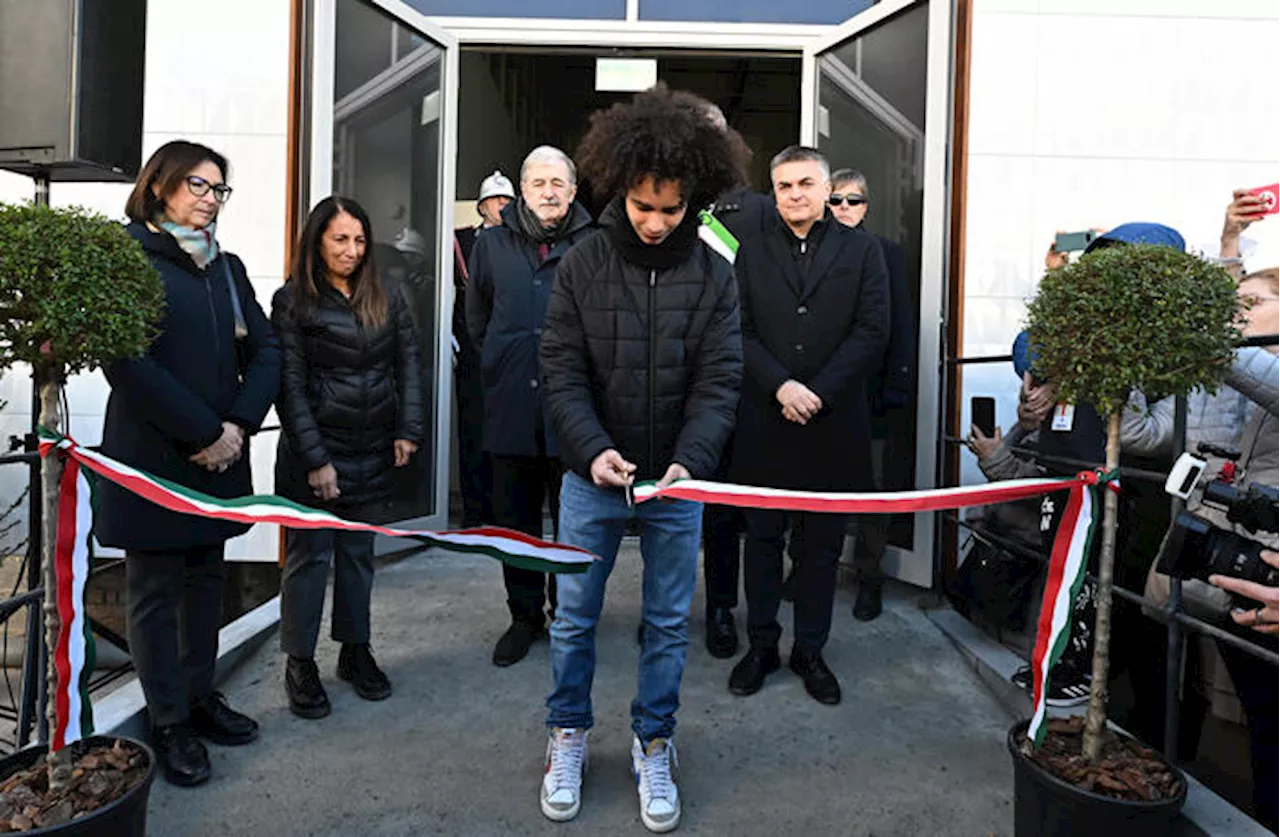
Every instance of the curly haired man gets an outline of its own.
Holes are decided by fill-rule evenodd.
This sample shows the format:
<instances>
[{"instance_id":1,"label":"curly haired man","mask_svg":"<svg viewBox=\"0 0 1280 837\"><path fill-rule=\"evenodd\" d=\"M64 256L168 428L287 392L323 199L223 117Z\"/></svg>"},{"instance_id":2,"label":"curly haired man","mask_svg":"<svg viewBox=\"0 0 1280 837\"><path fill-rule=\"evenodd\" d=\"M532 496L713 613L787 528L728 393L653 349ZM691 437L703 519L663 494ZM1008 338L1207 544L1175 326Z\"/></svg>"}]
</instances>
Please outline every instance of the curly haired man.
<instances>
[{"instance_id":1,"label":"curly haired man","mask_svg":"<svg viewBox=\"0 0 1280 837\"><path fill-rule=\"evenodd\" d=\"M625 528L634 519L641 529L643 623L637 694L632 704L632 763L644 825L656 833L673 830L681 819L673 735L688 641L688 615L696 584L702 509L699 503L680 501L631 504L628 490L636 479L664 483L713 473L733 425L742 373L742 351L737 290L731 265L700 240L698 210L742 181L749 153L740 136L712 124L702 99L659 86L595 115L577 154L579 170L608 204L600 218L601 230L574 247L559 265L542 337L541 352L547 400L566 470L560 494L560 541L586 548L602 558L583 574L562 577L551 637L554 689L547 701L549 737L540 808L550 820L567 821L579 813L589 731L593 724L591 689L596 661L595 634L608 581Z\"/></svg>"}]
</instances>

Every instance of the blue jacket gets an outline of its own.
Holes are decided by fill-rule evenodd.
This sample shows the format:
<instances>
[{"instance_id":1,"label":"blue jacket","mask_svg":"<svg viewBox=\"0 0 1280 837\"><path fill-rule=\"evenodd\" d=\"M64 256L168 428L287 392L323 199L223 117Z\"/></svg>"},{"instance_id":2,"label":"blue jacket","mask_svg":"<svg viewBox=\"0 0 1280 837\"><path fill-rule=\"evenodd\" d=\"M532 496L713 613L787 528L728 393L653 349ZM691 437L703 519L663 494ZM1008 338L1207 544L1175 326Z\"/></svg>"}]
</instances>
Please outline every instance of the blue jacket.
<instances>
[{"instance_id":1,"label":"blue jacket","mask_svg":"<svg viewBox=\"0 0 1280 837\"><path fill-rule=\"evenodd\" d=\"M165 286L166 308L158 336L143 357L110 363L104 371L111 388L104 422L102 451L111 457L177 483L217 497L230 498L252 493L247 438L243 455L224 473L211 472L188 459L220 437L224 420L239 424L249 433L256 431L277 395L281 372L281 351L272 327L258 304L241 261L225 251L202 272L171 236L134 222L127 231L142 244ZM105 480L96 489L95 536L106 546L140 550L168 550L215 544L249 530L247 525L198 518L167 511ZM249 330L237 348L228 269Z\"/></svg>"},{"instance_id":2,"label":"blue jacket","mask_svg":"<svg viewBox=\"0 0 1280 837\"><path fill-rule=\"evenodd\" d=\"M484 409L483 450L499 456L559 456L542 387L542 374L539 357L542 329L558 265L572 245L591 234L591 219L586 210L576 203L571 207L572 219L568 233L540 260L538 245L520 233L516 202L503 210L504 224L479 233L469 261L470 282L466 294L467 329L480 351Z\"/></svg>"}]
</instances>

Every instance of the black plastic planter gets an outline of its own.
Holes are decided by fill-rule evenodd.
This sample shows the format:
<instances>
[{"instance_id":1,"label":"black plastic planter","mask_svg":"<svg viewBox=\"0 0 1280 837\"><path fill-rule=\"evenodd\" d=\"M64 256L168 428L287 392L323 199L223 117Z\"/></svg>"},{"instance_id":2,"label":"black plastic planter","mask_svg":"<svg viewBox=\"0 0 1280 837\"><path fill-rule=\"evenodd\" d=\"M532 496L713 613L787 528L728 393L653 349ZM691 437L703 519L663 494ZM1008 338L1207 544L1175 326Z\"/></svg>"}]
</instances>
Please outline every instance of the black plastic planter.
<instances>
[{"instance_id":1,"label":"black plastic planter","mask_svg":"<svg viewBox=\"0 0 1280 837\"><path fill-rule=\"evenodd\" d=\"M1022 721L1009 730L1007 745L1013 760L1015 780L1015 837L1109 837L1116 834L1125 837L1164 837L1170 834L1186 798L1187 782L1181 771L1171 765L1169 769L1181 779L1181 788L1176 798L1155 802L1125 801L1084 790L1053 775L1022 754L1017 743L1029 725L1029 721Z\"/></svg>"},{"instance_id":2,"label":"black plastic planter","mask_svg":"<svg viewBox=\"0 0 1280 837\"><path fill-rule=\"evenodd\" d=\"M107 805L65 824L26 831L25 835L55 835L62 837L145 837L149 792L157 771L156 759L152 750L144 743L118 736L92 736L70 746L75 757L98 745L112 746L116 740L123 740L143 750L148 760L148 770L143 779L123 796ZM45 759L46 746L41 745L21 750L0 760L0 780Z\"/></svg>"}]
</instances>

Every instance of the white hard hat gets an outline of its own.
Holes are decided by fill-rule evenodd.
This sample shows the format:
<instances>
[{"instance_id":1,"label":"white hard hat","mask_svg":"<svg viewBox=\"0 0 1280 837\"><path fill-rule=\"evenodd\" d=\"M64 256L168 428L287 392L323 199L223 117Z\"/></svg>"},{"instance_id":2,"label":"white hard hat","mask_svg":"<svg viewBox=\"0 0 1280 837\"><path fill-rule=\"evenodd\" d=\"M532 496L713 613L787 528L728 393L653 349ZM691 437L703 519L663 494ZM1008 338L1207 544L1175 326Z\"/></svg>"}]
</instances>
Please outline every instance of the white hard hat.
<instances>
[{"instance_id":1,"label":"white hard hat","mask_svg":"<svg viewBox=\"0 0 1280 837\"><path fill-rule=\"evenodd\" d=\"M504 196L514 200L515 194L512 182L498 170L496 170L482 181L477 202L483 201L489 197Z\"/></svg>"}]
</instances>

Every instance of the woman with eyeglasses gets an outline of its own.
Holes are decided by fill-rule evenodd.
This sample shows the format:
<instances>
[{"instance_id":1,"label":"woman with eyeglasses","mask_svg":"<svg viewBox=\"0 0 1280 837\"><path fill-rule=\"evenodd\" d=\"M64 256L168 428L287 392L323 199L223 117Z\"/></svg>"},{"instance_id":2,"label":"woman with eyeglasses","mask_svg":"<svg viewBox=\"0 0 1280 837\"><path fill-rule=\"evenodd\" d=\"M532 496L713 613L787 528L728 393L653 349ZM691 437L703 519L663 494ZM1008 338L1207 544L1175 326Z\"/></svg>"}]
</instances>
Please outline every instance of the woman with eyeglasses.
<instances>
[{"instance_id":1,"label":"woman with eyeglasses","mask_svg":"<svg viewBox=\"0 0 1280 837\"><path fill-rule=\"evenodd\" d=\"M229 498L252 493L247 437L257 430L278 392L282 357L270 323L257 302L243 262L219 247L215 223L230 194L227 159L209 147L175 140L159 148L146 163L127 201L128 231L141 245L164 283L167 303L157 336L144 356L112 363L103 370L111 387L103 430L102 452L130 465L208 495ZM95 534L101 544L125 550L128 641L153 726L153 743L165 777L175 785L199 785L210 777L209 755L197 736L225 746L244 744L257 738L257 723L229 708L213 684L223 590L225 541L247 531L249 526L169 512L104 479L96 490Z\"/></svg>"},{"instance_id":2,"label":"woman with eyeglasses","mask_svg":"<svg viewBox=\"0 0 1280 837\"><path fill-rule=\"evenodd\" d=\"M272 318L283 345L284 367L278 410L282 426L276 461L276 493L305 505L326 509L349 519L381 522L385 502L394 496L396 469L405 468L425 438L425 404L415 327L401 286L379 275L373 255L373 234L367 213L351 198L332 196L320 201L308 217L296 248L291 276L273 297ZM330 714L331 705L314 658L331 563L334 577L331 637L341 645L336 672L362 699L374 701L390 697L392 684L374 660L370 647L374 536L371 532L285 529L285 564L281 584L281 646L286 655L285 688L291 711L300 718L317 719Z\"/></svg>"}]
</instances>

